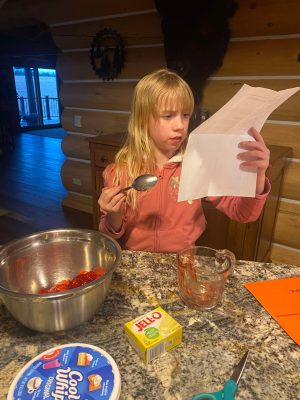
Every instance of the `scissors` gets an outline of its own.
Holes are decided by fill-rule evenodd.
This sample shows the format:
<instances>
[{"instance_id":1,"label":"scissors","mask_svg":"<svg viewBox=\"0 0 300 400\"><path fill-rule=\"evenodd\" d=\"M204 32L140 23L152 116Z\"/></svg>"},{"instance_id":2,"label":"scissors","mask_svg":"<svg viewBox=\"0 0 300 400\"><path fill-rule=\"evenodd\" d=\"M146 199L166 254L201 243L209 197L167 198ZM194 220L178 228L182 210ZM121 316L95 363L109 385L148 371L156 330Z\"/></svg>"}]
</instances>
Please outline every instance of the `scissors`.
<instances>
[{"instance_id":1,"label":"scissors","mask_svg":"<svg viewBox=\"0 0 300 400\"><path fill-rule=\"evenodd\" d=\"M191 398L194 400L233 400L235 396L237 390L237 386L244 370L247 361L249 350L243 356L235 368L233 373L229 380L225 382L223 388L219 391L211 393L205 393L197 394Z\"/></svg>"}]
</instances>

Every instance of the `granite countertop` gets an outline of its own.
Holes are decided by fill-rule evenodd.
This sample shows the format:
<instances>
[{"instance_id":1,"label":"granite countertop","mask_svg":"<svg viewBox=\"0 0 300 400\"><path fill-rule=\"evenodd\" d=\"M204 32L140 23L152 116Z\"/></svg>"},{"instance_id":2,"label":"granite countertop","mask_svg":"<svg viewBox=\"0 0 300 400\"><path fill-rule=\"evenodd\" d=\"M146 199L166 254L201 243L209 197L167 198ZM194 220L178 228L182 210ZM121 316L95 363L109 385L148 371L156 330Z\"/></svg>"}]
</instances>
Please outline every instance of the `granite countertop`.
<instances>
[{"instance_id":1,"label":"granite countertop","mask_svg":"<svg viewBox=\"0 0 300 400\"><path fill-rule=\"evenodd\" d=\"M191 399L192 395L204 391L218 390L231 375L233 368L247 349L250 349L248 362L240 382L236 398L240 400L272 400L276 399L287 400L300 398L300 348L272 318L242 284L246 282L292 276L299 276L299 267L288 265L278 265L239 261L227 285L222 306L208 312L201 312L190 309L183 304L177 294L177 279L174 254L160 254L124 251L122 255L122 263L114 274L110 292L99 312L90 321L75 329L52 334L34 332L22 326L11 317L2 304L0 308L0 398L5 399L10 385L19 370L35 356L55 346L75 342L87 343L100 347L109 353L115 360L121 373L122 385L121 399ZM183 326L183 343L155 359L150 364L144 364L127 341L124 332L124 323L154 308L160 305Z\"/></svg>"}]
</instances>

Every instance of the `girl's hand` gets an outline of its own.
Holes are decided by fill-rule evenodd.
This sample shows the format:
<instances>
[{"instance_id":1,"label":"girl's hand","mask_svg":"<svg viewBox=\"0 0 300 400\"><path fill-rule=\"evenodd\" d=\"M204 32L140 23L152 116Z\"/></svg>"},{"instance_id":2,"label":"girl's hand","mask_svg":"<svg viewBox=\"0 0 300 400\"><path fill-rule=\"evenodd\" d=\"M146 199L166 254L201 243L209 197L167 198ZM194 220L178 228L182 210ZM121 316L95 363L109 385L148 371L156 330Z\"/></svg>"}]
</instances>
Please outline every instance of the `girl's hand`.
<instances>
[{"instance_id":1,"label":"girl's hand","mask_svg":"<svg viewBox=\"0 0 300 400\"><path fill-rule=\"evenodd\" d=\"M250 128L249 133L256 141L244 141L239 144L241 148L247 150L238 154L238 158L242 160L241 167L248 167L257 169L257 175L256 194L263 193L265 185L265 173L269 165L270 152L264 142L263 138L259 132L255 128Z\"/></svg>"},{"instance_id":2,"label":"girl's hand","mask_svg":"<svg viewBox=\"0 0 300 400\"><path fill-rule=\"evenodd\" d=\"M124 213L124 205L126 197L126 193L120 192L122 188L119 186L116 187L108 188L107 187L103 188L100 196L98 200L98 203L100 207L100 211L107 214L108 221L112 228L117 231L121 226Z\"/></svg>"}]
</instances>

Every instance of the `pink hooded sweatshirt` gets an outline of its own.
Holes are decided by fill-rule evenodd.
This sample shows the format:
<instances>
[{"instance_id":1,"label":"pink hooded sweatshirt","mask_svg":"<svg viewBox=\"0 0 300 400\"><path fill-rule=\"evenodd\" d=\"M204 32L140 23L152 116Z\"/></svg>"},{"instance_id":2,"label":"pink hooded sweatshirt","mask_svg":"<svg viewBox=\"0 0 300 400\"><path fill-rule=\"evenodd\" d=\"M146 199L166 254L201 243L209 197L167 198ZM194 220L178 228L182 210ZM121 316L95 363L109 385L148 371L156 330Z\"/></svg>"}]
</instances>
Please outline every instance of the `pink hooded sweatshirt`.
<instances>
[{"instance_id":1,"label":"pink hooded sweatshirt","mask_svg":"<svg viewBox=\"0 0 300 400\"><path fill-rule=\"evenodd\" d=\"M157 169L156 174L158 178L157 184L146 192L139 193L137 210L133 211L130 207L126 206L124 218L120 230L116 232L109 224L104 213L101 217L99 227L100 231L107 234L118 241L123 249L156 252L177 252L194 244L204 231L206 227L206 221L202 206L201 199L177 202L179 183L181 172L181 162L174 162L174 157L164 165L162 170ZM270 182L266 179L265 189L264 193L253 198L241 197L208 197L216 208L232 219L242 223L254 221L259 217L270 189ZM109 187L113 186L113 180L115 172L115 164L109 164L103 172L104 185ZM122 185L126 186L125 182L121 182Z\"/></svg>"}]
</instances>

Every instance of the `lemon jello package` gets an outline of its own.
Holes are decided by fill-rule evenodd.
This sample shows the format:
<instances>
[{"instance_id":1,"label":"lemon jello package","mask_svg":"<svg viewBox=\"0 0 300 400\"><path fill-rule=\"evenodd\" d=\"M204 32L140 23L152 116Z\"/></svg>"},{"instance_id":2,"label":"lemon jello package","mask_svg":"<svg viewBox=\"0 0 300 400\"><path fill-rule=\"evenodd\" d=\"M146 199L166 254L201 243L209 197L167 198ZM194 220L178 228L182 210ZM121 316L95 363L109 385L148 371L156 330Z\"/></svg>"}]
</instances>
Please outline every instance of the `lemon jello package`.
<instances>
[{"instance_id":1,"label":"lemon jello package","mask_svg":"<svg viewBox=\"0 0 300 400\"><path fill-rule=\"evenodd\" d=\"M165 311L160 307L157 308L124 324L125 326L125 333L129 342L140 356L146 363L150 362L154 358L160 355L178 345L182 342L182 326Z\"/></svg>"}]
</instances>

